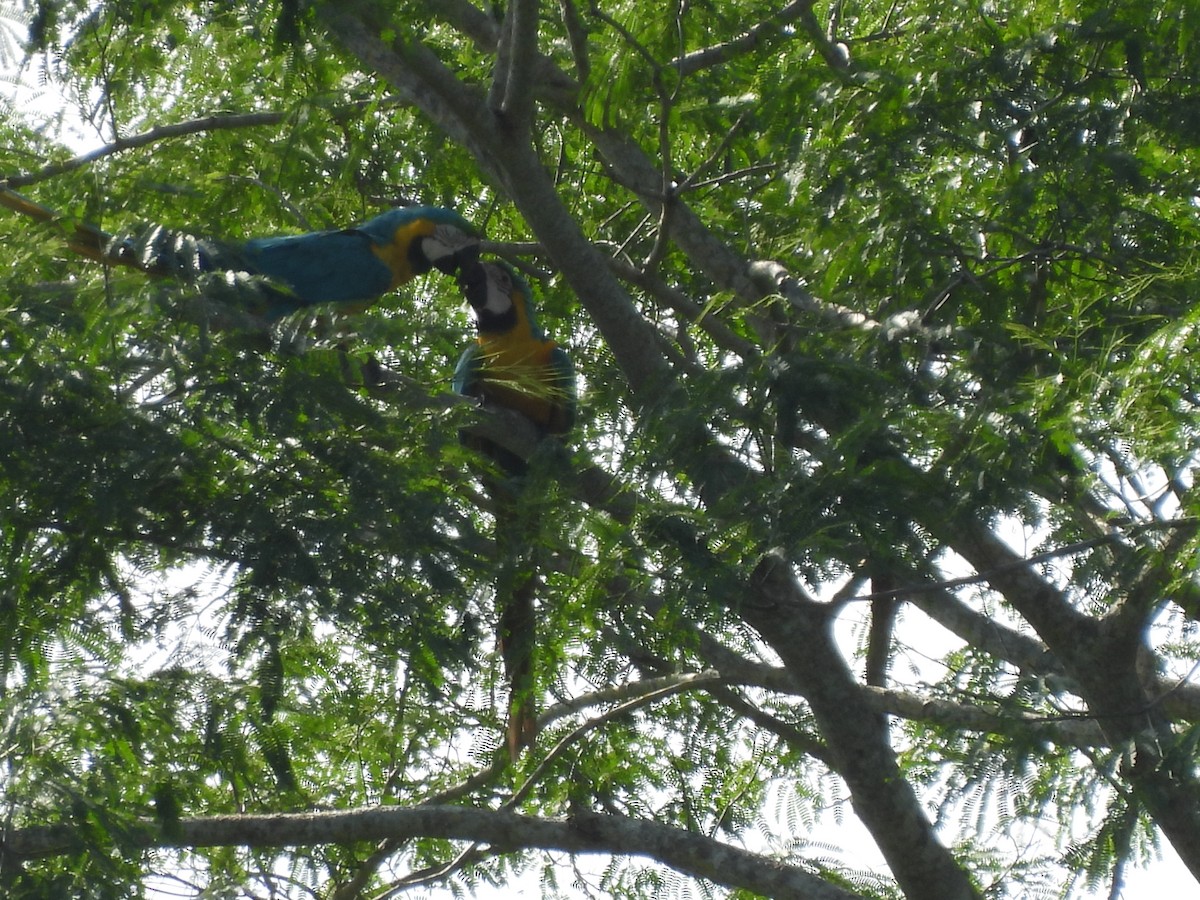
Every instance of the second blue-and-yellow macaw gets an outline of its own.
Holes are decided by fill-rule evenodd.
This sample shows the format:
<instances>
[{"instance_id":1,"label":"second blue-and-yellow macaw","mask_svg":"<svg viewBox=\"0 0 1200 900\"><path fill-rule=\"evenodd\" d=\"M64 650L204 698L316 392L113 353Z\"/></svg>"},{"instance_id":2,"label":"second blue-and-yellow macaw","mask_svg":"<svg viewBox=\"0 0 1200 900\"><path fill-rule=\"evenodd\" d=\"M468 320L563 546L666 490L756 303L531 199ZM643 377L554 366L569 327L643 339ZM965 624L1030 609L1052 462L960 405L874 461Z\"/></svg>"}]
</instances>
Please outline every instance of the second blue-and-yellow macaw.
<instances>
[{"instance_id":1,"label":"second blue-and-yellow macaw","mask_svg":"<svg viewBox=\"0 0 1200 900\"><path fill-rule=\"evenodd\" d=\"M539 327L533 310L529 285L509 265L496 261L466 265L459 274L459 284L476 317L477 339L459 358L453 378L453 387L456 392L517 411L548 433L559 435L567 433L573 425L577 409L577 399L574 369L566 352Z\"/></svg>"},{"instance_id":2,"label":"second blue-and-yellow macaw","mask_svg":"<svg viewBox=\"0 0 1200 900\"><path fill-rule=\"evenodd\" d=\"M478 262L465 266L458 276L460 286L476 317L477 339L462 355L454 372L453 387L458 393L519 412L548 434L562 435L570 431L577 413L577 393L573 367L565 351L540 329L533 312L529 285L503 262ZM510 690L506 741L510 757L515 761L525 747L533 746L537 733L533 672L536 643L536 617L534 598L538 581L533 556L534 542L529 523L519 502L520 479L510 478L507 482L485 481L493 496L495 537L498 557L496 587L498 641ZM511 477L524 471L523 461L499 447L485 443L478 448L492 456Z\"/></svg>"}]
</instances>

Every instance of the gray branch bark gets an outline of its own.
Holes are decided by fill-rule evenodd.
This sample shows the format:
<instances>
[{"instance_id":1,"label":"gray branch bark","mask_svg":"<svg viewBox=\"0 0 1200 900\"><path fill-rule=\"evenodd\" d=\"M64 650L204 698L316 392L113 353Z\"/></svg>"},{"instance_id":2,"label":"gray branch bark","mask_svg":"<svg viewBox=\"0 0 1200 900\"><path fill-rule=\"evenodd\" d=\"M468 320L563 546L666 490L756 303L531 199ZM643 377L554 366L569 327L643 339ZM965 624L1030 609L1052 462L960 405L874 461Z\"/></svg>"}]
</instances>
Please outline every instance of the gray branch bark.
<instances>
[{"instance_id":1,"label":"gray branch bark","mask_svg":"<svg viewBox=\"0 0 1200 900\"><path fill-rule=\"evenodd\" d=\"M235 846L257 848L408 840L419 836L488 844L494 848L533 847L573 853L598 853L651 857L692 876L778 898L801 900L855 900L861 896L828 883L798 866L737 848L711 838L652 822L580 810L563 820L530 817L511 812L451 806L426 806L411 808L377 807L340 811L258 815L233 815L182 819L167 826L145 819L122 836L124 849L131 851L152 848ZM83 847L76 830L64 825L13 830L4 837L3 852L24 860L69 852Z\"/></svg>"},{"instance_id":2,"label":"gray branch bark","mask_svg":"<svg viewBox=\"0 0 1200 900\"><path fill-rule=\"evenodd\" d=\"M771 553L761 561L750 584L750 597L743 607L745 618L777 653L802 686L834 760L834 767L849 786L855 811L872 834L905 895L912 898L936 897L942 900L978 900L980 896L951 853L942 845L912 788L903 775L888 740L885 717L861 702L862 690L834 644L828 608L807 598L784 559Z\"/></svg>"}]
</instances>

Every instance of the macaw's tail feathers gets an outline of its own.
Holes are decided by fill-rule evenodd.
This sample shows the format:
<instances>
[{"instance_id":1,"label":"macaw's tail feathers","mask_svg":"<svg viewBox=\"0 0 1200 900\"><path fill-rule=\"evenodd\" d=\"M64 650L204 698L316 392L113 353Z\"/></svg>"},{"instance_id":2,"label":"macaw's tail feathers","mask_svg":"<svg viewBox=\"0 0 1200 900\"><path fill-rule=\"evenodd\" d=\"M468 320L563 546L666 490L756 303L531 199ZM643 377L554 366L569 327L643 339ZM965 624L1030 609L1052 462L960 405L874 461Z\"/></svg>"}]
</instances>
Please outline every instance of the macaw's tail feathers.
<instances>
[{"instance_id":1,"label":"macaw's tail feathers","mask_svg":"<svg viewBox=\"0 0 1200 900\"><path fill-rule=\"evenodd\" d=\"M73 252L90 259L133 268L152 274L195 277L195 273L212 270L210 260L216 253L217 245L156 226L151 226L133 234L114 236L92 225L70 222L68 218L55 210L42 206L11 190L0 189L0 205L40 222L64 229L67 247Z\"/></svg>"},{"instance_id":2,"label":"macaw's tail feathers","mask_svg":"<svg viewBox=\"0 0 1200 900\"><path fill-rule=\"evenodd\" d=\"M53 222L60 218L59 214L50 209L35 203L17 192L4 188L0 188L0 205L40 222Z\"/></svg>"},{"instance_id":3,"label":"macaw's tail feathers","mask_svg":"<svg viewBox=\"0 0 1200 900\"><path fill-rule=\"evenodd\" d=\"M249 271L246 261L233 246L166 228L160 225L149 225L132 234L115 239L109 245L109 255L150 274L170 277L186 281L197 280L202 274L218 271Z\"/></svg>"},{"instance_id":4,"label":"macaw's tail feathers","mask_svg":"<svg viewBox=\"0 0 1200 900\"><path fill-rule=\"evenodd\" d=\"M99 261L106 259L108 248L112 240L111 236L99 229L89 225L77 223L69 223L62 214L34 202L14 191L0 188L0 205L41 223L57 226L65 231L65 238L68 248L73 252L85 257Z\"/></svg>"},{"instance_id":5,"label":"macaw's tail feathers","mask_svg":"<svg viewBox=\"0 0 1200 900\"><path fill-rule=\"evenodd\" d=\"M514 763L518 760L524 749L533 747L536 741L537 729L536 713L532 701L517 701L511 704L506 736L506 744L510 758Z\"/></svg>"},{"instance_id":6,"label":"macaw's tail feathers","mask_svg":"<svg viewBox=\"0 0 1200 900\"><path fill-rule=\"evenodd\" d=\"M261 274L251 265L238 245L172 230L159 225L151 225L131 234L110 240L106 257L116 259L150 274L193 285L200 296L189 298L183 312L186 318L200 318L217 331L234 330L266 332L272 322L304 306L287 286Z\"/></svg>"},{"instance_id":7,"label":"macaw's tail feathers","mask_svg":"<svg viewBox=\"0 0 1200 900\"><path fill-rule=\"evenodd\" d=\"M523 750L534 745L537 730L535 680L534 674L537 638L535 598L540 582L534 562L533 532L522 508L520 493L513 490L510 480L487 478L485 484L494 504L495 539L497 552L496 591L498 644L509 688L508 716L506 742L511 760L515 762Z\"/></svg>"},{"instance_id":8,"label":"macaw's tail feathers","mask_svg":"<svg viewBox=\"0 0 1200 900\"><path fill-rule=\"evenodd\" d=\"M501 608L499 613L498 638L510 691L506 740L510 757L515 763L523 750L534 745L537 731L536 708L534 693L533 661L536 642L536 628L534 596L537 579L533 573L517 573L514 586L509 596L500 598Z\"/></svg>"}]
</instances>

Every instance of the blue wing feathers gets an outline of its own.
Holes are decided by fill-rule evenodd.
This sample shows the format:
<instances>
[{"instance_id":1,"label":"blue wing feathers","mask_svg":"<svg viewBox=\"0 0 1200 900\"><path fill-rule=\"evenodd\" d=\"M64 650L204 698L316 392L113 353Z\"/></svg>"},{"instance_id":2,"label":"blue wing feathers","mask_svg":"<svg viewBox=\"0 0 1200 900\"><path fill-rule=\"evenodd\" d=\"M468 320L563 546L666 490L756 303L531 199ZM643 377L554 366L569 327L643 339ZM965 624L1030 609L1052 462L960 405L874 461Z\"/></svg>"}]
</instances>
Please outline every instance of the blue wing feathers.
<instances>
[{"instance_id":1,"label":"blue wing feathers","mask_svg":"<svg viewBox=\"0 0 1200 900\"><path fill-rule=\"evenodd\" d=\"M452 388L455 393L466 396L471 395L478 381L481 368L481 351L479 345L473 343L466 348L460 357L454 371L452 379Z\"/></svg>"},{"instance_id":2,"label":"blue wing feathers","mask_svg":"<svg viewBox=\"0 0 1200 900\"><path fill-rule=\"evenodd\" d=\"M370 237L352 230L321 232L292 236L264 238L248 241L244 247L244 255L252 272L280 281L290 289L296 301L294 308L315 304L361 301L375 298L389 289L393 276L387 265L372 252Z\"/></svg>"},{"instance_id":3,"label":"blue wing feathers","mask_svg":"<svg viewBox=\"0 0 1200 900\"><path fill-rule=\"evenodd\" d=\"M281 315L311 304L344 303L372 300L390 289L394 275L385 262L373 252L372 246L385 246L392 241L399 228L424 218L438 224L452 224L470 235L475 230L454 211L437 207L415 206L392 209L352 228L297 235L252 239L243 245L243 254L251 271L282 282L290 289L294 300L289 309L280 309L276 314Z\"/></svg>"}]
</instances>

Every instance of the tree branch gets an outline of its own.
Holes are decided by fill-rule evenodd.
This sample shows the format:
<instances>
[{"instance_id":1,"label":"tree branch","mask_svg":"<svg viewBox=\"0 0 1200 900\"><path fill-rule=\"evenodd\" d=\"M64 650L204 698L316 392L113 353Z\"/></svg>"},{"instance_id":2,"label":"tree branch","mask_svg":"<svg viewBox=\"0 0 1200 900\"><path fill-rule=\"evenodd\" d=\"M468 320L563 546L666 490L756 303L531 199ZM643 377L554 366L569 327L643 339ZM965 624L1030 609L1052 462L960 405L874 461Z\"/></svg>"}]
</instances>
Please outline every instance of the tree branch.
<instances>
[{"instance_id":1,"label":"tree branch","mask_svg":"<svg viewBox=\"0 0 1200 900\"><path fill-rule=\"evenodd\" d=\"M907 719L987 734L1015 735L1025 737L1032 735L1064 745L1085 748L1110 746L1107 739L1094 719L1088 716L1048 716L1026 711L999 708L989 709L973 704L966 704L938 698L930 698L900 690L863 685L862 690L870 706L877 711Z\"/></svg>"},{"instance_id":2,"label":"tree branch","mask_svg":"<svg viewBox=\"0 0 1200 900\"><path fill-rule=\"evenodd\" d=\"M802 29L832 72L848 81L861 83L861 76L855 72L845 47L834 42L821 26L810 4L801 10L798 18Z\"/></svg>"},{"instance_id":3,"label":"tree branch","mask_svg":"<svg viewBox=\"0 0 1200 900\"><path fill-rule=\"evenodd\" d=\"M763 293L779 293L793 309L806 313L814 313L837 325L871 331L880 328L880 323L862 314L844 307L818 300L800 284L798 280L780 263L768 260L758 260L749 264L749 276Z\"/></svg>"},{"instance_id":4,"label":"tree branch","mask_svg":"<svg viewBox=\"0 0 1200 900\"><path fill-rule=\"evenodd\" d=\"M637 680L612 687L598 690L559 702L545 711L539 718L539 730L556 720L594 706L617 703L623 708L631 701L644 703L687 690L701 689L723 680L726 676L716 670L700 671Z\"/></svg>"},{"instance_id":5,"label":"tree branch","mask_svg":"<svg viewBox=\"0 0 1200 900\"><path fill-rule=\"evenodd\" d=\"M859 896L808 873L804 868L752 853L695 833L657 823L579 810L565 820L528 817L506 810L489 810L452 806L422 806L411 808L377 807L330 812L221 816L180 819L167 828L154 820L141 819L123 834L122 846L131 849L235 846L257 848L406 840L423 837L483 843L499 848L531 847L577 853L647 856L692 876L774 897L801 900L859 900ZM77 829L67 826L35 826L6 833L2 850L21 860L71 853L87 845Z\"/></svg>"},{"instance_id":6,"label":"tree branch","mask_svg":"<svg viewBox=\"0 0 1200 900\"><path fill-rule=\"evenodd\" d=\"M568 38L577 74L580 80L586 80L590 72L590 60L588 52L587 40L588 36L586 27L573 0L560 0L560 4L562 19Z\"/></svg>"},{"instance_id":7,"label":"tree branch","mask_svg":"<svg viewBox=\"0 0 1200 900\"><path fill-rule=\"evenodd\" d=\"M1188 755L1170 751L1180 740L1163 710L1144 684L1139 663L1144 647L1143 630L1124 627L1121 621L1096 620L1075 608L1068 596L1024 566L1013 565L1021 558L982 523L964 514L945 521L925 523L939 532L942 540L970 562L978 571L993 571L988 580L1032 626L1061 661L1068 675L1078 683L1081 695L1112 746L1134 746L1134 760L1126 774L1137 795L1194 876L1200 879L1200 782Z\"/></svg>"},{"instance_id":8,"label":"tree branch","mask_svg":"<svg viewBox=\"0 0 1200 900\"><path fill-rule=\"evenodd\" d=\"M763 558L751 579L748 596L740 608L746 620L775 651L800 684L802 694L808 700L834 760L834 767L850 788L855 811L874 837L902 891L909 897L936 897L946 900L978 900L979 895L958 862L940 842L910 783L904 777L888 741L885 718L863 703L863 692L833 642L828 607L808 599L784 558L772 553Z\"/></svg>"},{"instance_id":9,"label":"tree branch","mask_svg":"<svg viewBox=\"0 0 1200 900\"><path fill-rule=\"evenodd\" d=\"M461 82L431 50L419 43L406 43L397 38L389 43L381 36L392 31L385 14L375 3L345 4L324 1L317 7L318 15L335 38L362 63L365 70L374 72L394 86L399 94L418 108L453 139L470 150L486 173L498 180L502 175L490 151L505 137L497 131L495 118L488 114L487 98L476 88Z\"/></svg>"},{"instance_id":10,"label":"tree branch","mask_svg":"<svg viewBox=\"0 0 1200 900\"><path fill-rule=\"evenodd\" d=\"M1022 557L982 524L968 516L959 515L954 522L943 523L950 527L942 537L948 545L961 555L981 574L986 573L986 581L1010 602L1033 627L1045 643L1054 651L1066 654L1063 659L1069 671L1077 669L1081 652L1095 635L1097 623L1075 609L1064 594L1031 570Z\"/></svg>"},{"instance_id":11,"label":"tree branch","mask_svg":"<svg viewBox=\"0 0 1200 900\"><path fill-rule=\"evenodd\" d=\"M38 183L78 169L111 155L147 146L163 140L207 132L277 125L295 114L291 112L260 112L241 114L216 114L188 121L158 126L131 137L118 137L108 144L70 159L47 165L33 172L0 178L0 186L14 189Z\"/></svg>"},{"instance_id":12,"label":"tree branch","mask_svg":"<svg viewBox=\"0 0 1200 900\"><path fill-rule=\"evenodd\" d=\"M668 233L673 242L686 254L694 268L709 277L719 288L732 291L745 306L758 303L766 293L780 292L794 306L855 327L873 327L865 316L813 298L777 263L763 264L773 268L754 270L749 262L716 238L683 200L677 196L670 198L671 214L667 219ZM579 86L545 56L537 56L536 74L539 94L584 131L594 142L618 183L633 191L655 219L660 221L669 199L663 195L662 170L629 135L614 128L599 127L584 120L576 102ZM464 33L486 52L495 49L500 34L495 22L465 0L425 0L430 12ZM797 0L780 13L790 19L802 15L811 5L810 0ZM768 285L760 281L764 276L776 279Z\"/></svg>"},{"instance_id":13,"label":"tree branch","mask_svg":"<svg viewBox=\"0 0 1200 900\"><path fill-rule=\"evenodd\" d=\"M496 94L491 108L503 116L508 124L519 129L521 134L527 134L532 124L534 106L533 91L533 73L538 55L539 0L511 0L506 13L502 39L497 54L493 88Z\"/></svg>"},{"instance_id":14,"label":"tree branch","mask_svg":"<svg viewBox=\"0 0 1200 900\"><path fill-rule=\"evenodd\" d=\"M811 9L814 0L795 0L778 12L751 27L741 35L725 42L690 52L671 61L670 67L676 69L681 76L687 76L703 69L723 64L734 57L751 51L766 43L770 38L783 33L783 26L796 20Z\"/></svg>"}]
</instances>

